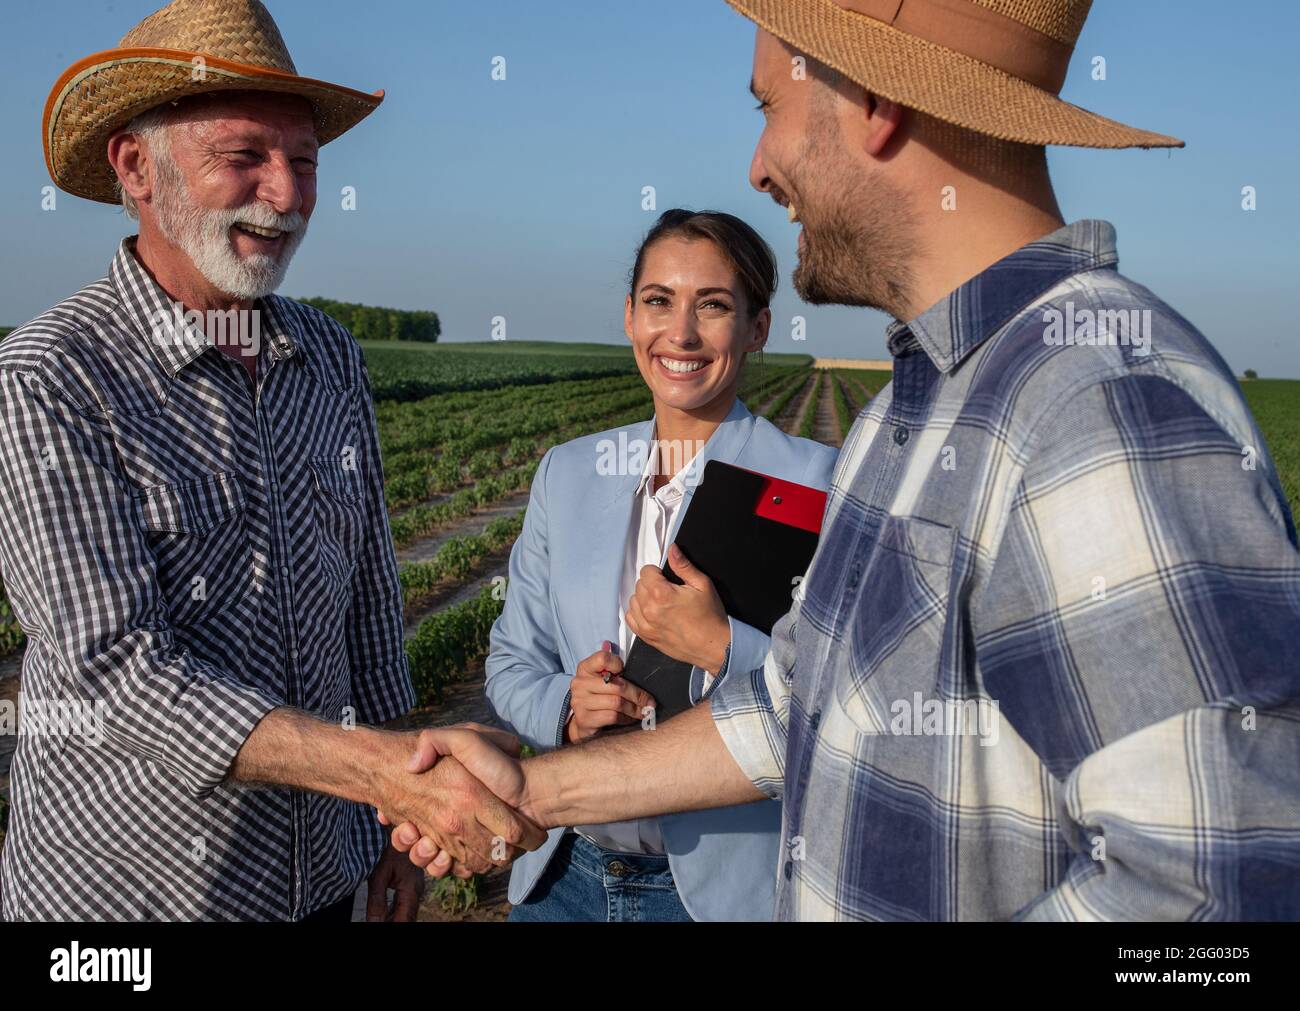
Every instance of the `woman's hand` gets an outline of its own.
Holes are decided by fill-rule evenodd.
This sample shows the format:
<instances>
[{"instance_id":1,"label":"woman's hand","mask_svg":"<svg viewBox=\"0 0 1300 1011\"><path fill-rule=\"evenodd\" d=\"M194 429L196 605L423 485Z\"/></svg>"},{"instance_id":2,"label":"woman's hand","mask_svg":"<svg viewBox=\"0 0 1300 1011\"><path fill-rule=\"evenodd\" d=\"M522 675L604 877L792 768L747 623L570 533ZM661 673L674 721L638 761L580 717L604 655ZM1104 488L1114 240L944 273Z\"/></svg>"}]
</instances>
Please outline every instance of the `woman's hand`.
<instances>
[{"instance_id":1,"label":"woman's hand","mask_svg":"<svg viewBox=\"0 0 1300 1011\"><path fill-rule=\"evenodd\" d=\"M567 740L573 743L592 736L605 727L638 723L644 718L647 707L657 706L653 696L618 676L623 668L621 659L611 652L612 644L606 640L601 650L582 660L572 681L570 703L572 714L565 731ZM605 672L615 675L606 683Z\"/></svg>"},{"instance_id":2,"label":"woman's hand","mask_svg":"<svg viewBox=\"0 0 1300 1011\"><path fill-rule=\"evenodd\" d=\"M722 666L731 636L730 627L724 607L710 579L700 570L673 543L669 550L669 561L674 571L683 581L683 586L672 583L654 566L643 567L627 609L626 622L635 635L668 656L716 674Z\"/></svg>"}]
</instances>

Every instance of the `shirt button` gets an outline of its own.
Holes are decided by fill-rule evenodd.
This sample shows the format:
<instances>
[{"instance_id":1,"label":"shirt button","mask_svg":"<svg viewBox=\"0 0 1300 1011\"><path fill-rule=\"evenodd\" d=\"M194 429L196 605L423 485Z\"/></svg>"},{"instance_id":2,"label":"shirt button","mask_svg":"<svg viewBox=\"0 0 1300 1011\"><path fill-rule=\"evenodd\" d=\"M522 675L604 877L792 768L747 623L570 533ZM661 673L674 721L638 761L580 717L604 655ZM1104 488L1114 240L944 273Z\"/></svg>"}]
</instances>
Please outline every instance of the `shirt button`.
<instances>
[{"instance_id":1,"label":"shirt button","mask_svg":"<svg viewBox=\"0 0 1300 1011\"><path fill-rule=\"evenodd\" d=\"M783 870L783 874L786 880L790 880L792 878L793 866L792 861L787 860L784 865Z\"/></svg>"},{"instance_id":2,"label":"shirt button","mask_svg":"<svg viewBox=\"0 0 1300 1011\"><path fill-rule=\"evenodd\" d=\"M289 567L286 565L282 565L279 570L281 575L288 578L290 571Z\"/></svg>"},{"instance_id":3,"label":"shirt button","mask_svg":"<svg viewBox=\"0 0 1300 1011\"><path fill-rule=\"evenodd\" d=\"M861 562L855 561L849 573L847 580L847 587L851 589L855 588L858 584L861 572Z\"/></svg>"},{"instance_id":4,"label":"shirt button","mask_svg":"<svg viewBox=\"0 0 1300 1011\"><path fill-rule=\"evenodd\" d=\"M821 715L820 711L815 711L810 718L810 726L815 731L819 726Z\"/></svg>"},{"instance_id":5,"label":"shirt button","mask_svg":"<svg viewBox=\"0 0 1300 1011\"><path fill-rule=\"evenodd\" d=\"M894 428L894 440L897 445L902 446L909 440L909 431L905 426L899 425Z\"/></svg>"},{"instance_id":6,"label":"shirt button","mask_svg":"<svg viewBox=\"0 0 1300 1011\"><path fill-rule=\"evenodd\" d=\"M627 875L628 871L628 866L621 861L615 860L608 865L608 872L615 877L623 877Z\"/></svg>"}]
</instances>

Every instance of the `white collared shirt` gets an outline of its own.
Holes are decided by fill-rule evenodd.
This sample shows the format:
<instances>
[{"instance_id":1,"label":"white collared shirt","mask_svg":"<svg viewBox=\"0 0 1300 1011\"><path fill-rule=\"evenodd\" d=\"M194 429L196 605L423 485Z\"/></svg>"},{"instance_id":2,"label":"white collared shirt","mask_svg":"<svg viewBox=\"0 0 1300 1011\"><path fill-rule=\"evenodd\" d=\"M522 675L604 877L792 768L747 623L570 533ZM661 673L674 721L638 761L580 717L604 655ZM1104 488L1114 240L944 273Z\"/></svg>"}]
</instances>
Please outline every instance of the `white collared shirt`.
<instances>
[{"instance_id":1,"label":"white collared shirt","mask_svg":"<svg viewBox=\"0 0 1300 1011\"><path fill-rule=\"evenodd\" d=\"M620 587L618 656L625 658L635 637L626 624L626 609L635 589L641 568L647 565L662 566L665 561L671 533L686 492L685 480L698 452L658 491L654 491L654 475L660 470L656 425L652 433L651 450L633 501ZM577 826L575 830L592 842L607 849L624 852L664 853L664 845L657 818L643 818L600 825ZM712 681L713 674L705 672L705 687Z\"/></svg>"}]
</instances>

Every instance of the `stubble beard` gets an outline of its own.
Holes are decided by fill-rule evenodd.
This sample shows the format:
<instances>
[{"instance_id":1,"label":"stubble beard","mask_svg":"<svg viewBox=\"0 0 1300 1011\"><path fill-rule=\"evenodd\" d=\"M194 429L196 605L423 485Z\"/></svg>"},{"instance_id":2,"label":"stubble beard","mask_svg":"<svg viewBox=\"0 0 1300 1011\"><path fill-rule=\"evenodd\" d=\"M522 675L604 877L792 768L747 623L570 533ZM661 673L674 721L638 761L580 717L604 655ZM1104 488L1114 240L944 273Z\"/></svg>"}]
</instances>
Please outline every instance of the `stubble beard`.
<instances>
[{"instance_id":1,"label":"stubble beard","mask_svg":"<svg viewBox=\"0 0 1300 1011\"><path fill-rule=\"evenodd\" d=\"M916 220L909 196L878 172L868 174L846 154L840 141L838 124L829 108L816 109L799 162L805 169L801 194L818 193L821 198L798 205L805 233L792 281L801 298L812 305L833 304L875 308L905 320L914 287L912 269L917 253Z\"/></svg>"}]
</instances>

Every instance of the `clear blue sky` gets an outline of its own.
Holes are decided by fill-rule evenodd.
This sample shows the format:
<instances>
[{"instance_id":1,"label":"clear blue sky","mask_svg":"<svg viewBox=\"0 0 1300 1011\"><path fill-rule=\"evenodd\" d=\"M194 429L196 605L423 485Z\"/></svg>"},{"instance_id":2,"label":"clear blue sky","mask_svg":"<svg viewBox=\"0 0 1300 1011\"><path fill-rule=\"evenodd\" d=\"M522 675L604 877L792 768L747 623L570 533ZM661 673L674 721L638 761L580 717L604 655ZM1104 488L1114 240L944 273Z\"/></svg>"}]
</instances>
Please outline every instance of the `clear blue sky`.
<instances>
[{"instance_id":1,"label":"clear blue sky","mask_svg":"<svg viewBox=\"0 0 1300 1011\"><path fill-rule=\"evenodd\" d=\"M375 115L322 153L320 204L282 292L439 311L447 340L486 340L492 316L506 316L509 338L619 341L625 277L636 242L655 216L640 209L642 186L656 186L659 211L675 205L724 209L746 218L768 238L780 257L782 282L771 349L829 356L884 357L884 316L859 309L803 307L789 286L796 232L777 205L749 188L745 175L762 120L747 92L754 29L720 0L474 0L468 3L439 0L268 0L301 73L389 95ZM1300 125L1296 111L1300 6L1288 0L1096 0L1063 95L1100 113L1183 138L1189 147L1172 153L1052 150L1053 173L1067 218L1106 217L1118 227L1122 270L1153 289L1207 333L1237 372L1253 367L1262 375L1300 377ZM47 184L38 121L48 89L67 63L115 44L128 28L160 5L156 0L7 2L0 126L6 139L0 184L0 324L21 323L104 272L117 240L132 224L117 211L60 193L56 212L40 210L41 188ZM808 340L792 342L787 320L797 313L808 317ZM357 187L359 208L345 213L336 196L345 184ZM1108 80L1092 81L1088 64L1095 54L1107 58ZM1241 211L1241 188L1257 187L1258 211ZM506 57L507 81L491 80L491 60Z\"/></svg>"}]
</instances>

